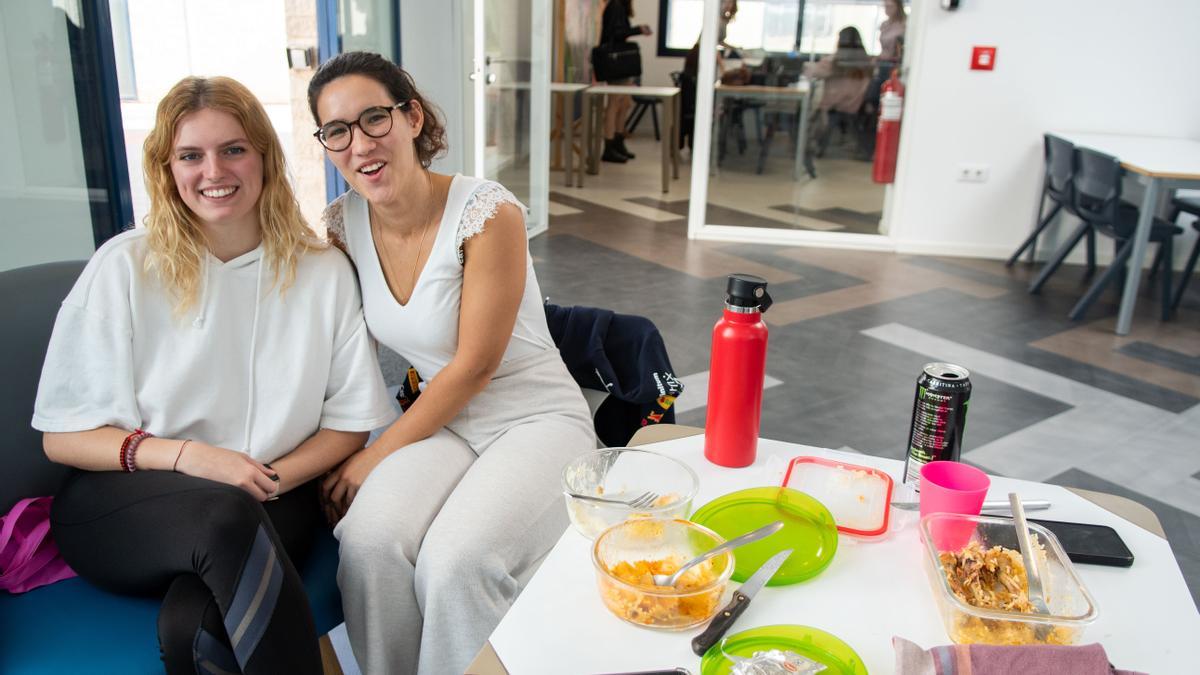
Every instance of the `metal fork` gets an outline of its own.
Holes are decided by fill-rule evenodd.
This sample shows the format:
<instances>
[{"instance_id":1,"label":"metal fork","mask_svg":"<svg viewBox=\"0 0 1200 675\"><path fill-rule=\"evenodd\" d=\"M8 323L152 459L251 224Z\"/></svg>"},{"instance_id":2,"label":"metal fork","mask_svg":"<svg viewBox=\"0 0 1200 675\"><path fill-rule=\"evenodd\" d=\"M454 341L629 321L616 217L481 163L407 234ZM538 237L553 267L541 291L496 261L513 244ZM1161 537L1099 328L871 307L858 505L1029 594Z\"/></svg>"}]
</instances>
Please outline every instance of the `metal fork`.
<instances>
[{"instance_id":1,"label":"metal fork","mask_svg":"<svg viewBox=\"0 0 1200 675\"><path fill-rule=\"evenodd\" d=\"M622 505L637 509L648 508L652 506L659 500L660 496L656 492L647 491L631 499L626 500L579 494L572 492L565 492L569 496L578 499L603 503Z\"/></svg>"},{"instance_id":2,"label":"metal fork","mask_svg":"<svg viewBox=\"0 0 1200 675\"><path fill-rule=\"evenodd\" d=\"M1025 566L1027 581L1027 594L1030 601L1038 612L1044 616L1050 615L1050 611L1045 601L1042 578L1038 564L1038 551L1034 549L1028 529L1021 499L1016 493L1010 493L1009 498L1019 546ZM1035 639L1039 641L1045 641L1051 631L1051 625L1038 621L1035 625Z\"/></svg>"}]
</instances>

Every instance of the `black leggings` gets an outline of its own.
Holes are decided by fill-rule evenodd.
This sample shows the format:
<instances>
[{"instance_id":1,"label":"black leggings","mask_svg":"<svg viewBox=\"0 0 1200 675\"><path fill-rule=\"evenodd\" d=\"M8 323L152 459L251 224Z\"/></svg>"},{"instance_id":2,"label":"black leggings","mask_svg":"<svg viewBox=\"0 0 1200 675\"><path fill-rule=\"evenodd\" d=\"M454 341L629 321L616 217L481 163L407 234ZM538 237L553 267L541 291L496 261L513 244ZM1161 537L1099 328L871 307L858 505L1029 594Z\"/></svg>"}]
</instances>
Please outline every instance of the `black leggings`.
<instances>
[{"instance_id":1,"label":"black leggings","mask_svg":"<svg viewBox=\"0 0 1200 675\"><path fill-rule=\"evenodd\" d=\"M240 488L163 470L129 473L76 471L67 479L53 503L51 518L53 535L65 560L82 578L115 593L162 596L157 630L163 662L168 673L322 673L320 652L307 595L292 561L305 559L320 521L315 480L274 500L261 504Z\"/></svg>"}]
</instances>

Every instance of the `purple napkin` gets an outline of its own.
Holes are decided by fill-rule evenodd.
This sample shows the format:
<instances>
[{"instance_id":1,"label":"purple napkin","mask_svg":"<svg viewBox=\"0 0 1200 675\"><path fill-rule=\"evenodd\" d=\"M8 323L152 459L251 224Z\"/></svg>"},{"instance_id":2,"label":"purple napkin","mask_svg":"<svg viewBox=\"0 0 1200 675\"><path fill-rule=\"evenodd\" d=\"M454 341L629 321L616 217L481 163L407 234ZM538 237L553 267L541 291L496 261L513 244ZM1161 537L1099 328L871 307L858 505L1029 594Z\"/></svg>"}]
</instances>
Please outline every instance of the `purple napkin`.
<instances>
[{"instance_id":1,"label":"purple napkin","mask_svg":"<svg viewBox=\"0 0 1200 675\"><path fill-rule=\"evenodd\" d=\"M916 644L902 638L894 637L893 644L896 654L896 675L1006 675L1019 672L1025 675L1144 675L1135 672L1115 669L1110 663L1102 646L1098 644L1079 646L1039 645L1015 646L973 645L954 645L940 646L925 650Z\"/></svg>"}]
</instances>

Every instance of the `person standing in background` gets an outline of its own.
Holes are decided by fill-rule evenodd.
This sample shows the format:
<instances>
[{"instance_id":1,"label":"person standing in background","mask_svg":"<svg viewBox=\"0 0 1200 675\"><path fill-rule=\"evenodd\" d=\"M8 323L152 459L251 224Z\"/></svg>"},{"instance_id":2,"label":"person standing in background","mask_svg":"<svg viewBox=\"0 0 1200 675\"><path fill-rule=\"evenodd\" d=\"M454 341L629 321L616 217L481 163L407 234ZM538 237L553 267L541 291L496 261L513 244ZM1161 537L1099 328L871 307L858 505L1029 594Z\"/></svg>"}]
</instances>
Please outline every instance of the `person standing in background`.
<instances>
[{"instance_id":1,"label":"person standing in background","mask_svg":"<svg viewBox=\"0 0 1200 675\"><path fill-rule=\"evenodd\" d=\"M604 119L604 149L601 159L606 162L623 163L636 157L624 145L624 124L633 106L632 96L627 95L609 96ZM608 45L627 42L630 37L637 35L651 35L652 31L650 27L644 24L633 26L630 21L634 13L632 0L609 0L605 6L602 16L602 26L600 38L600 45ZM629 77L617 80L608 81L609 85L628 85L633 83Z\"/></svg>"},{"instance_id":2,"label":"person standing in background","mask_svg":"<svg viewBox=\"0 0 1200 675\"><path fill-rule=\"evenodd\" d=\"M868 87L865 98L866 111L873 115L878 114L881 86L890 77L892 70L900 66L907 20L907 16L901 0L883 0L886 18L879 26L880 54L876 57L874 74ZM873 155L874 135L868 141L868 154Z\"/></svg>"}]
</instances>

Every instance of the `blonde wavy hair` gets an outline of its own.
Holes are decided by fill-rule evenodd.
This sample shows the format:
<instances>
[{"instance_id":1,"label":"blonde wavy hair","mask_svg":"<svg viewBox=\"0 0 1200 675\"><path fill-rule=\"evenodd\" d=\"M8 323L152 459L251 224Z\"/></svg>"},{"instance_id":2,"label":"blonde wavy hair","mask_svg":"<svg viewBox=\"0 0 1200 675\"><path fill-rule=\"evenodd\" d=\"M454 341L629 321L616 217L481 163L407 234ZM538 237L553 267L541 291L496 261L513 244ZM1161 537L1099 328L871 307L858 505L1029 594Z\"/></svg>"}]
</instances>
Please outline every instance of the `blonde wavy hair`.
<instances>
[{"instance_id":1,"label":"blonde wavy hair","mask_svg":"<svg viewBox=\"0 0 1200 675\"><path fill-rule=\"evenodd\" d=\"M158 104L154 127L146 139L143 147L145 180L150 199L150 210L144 222L150 251L146 261L146 271L154 270L175 297L175 312L182 315L194 304L198 294L207 247L205 236L198 219L182 200L172 174L171 163L177 130L183 117L204 108L229 113L241 124L250 143L263 157L263 188L257 204L265 260L274 270L274 283L280 283L281 295L294 282L298 260L307 251L326 247L305 222L287 177L287 170L279 139L261 103L244 85L228 77L186 77L173 87Z\"/></svg>"}]
</instances>

